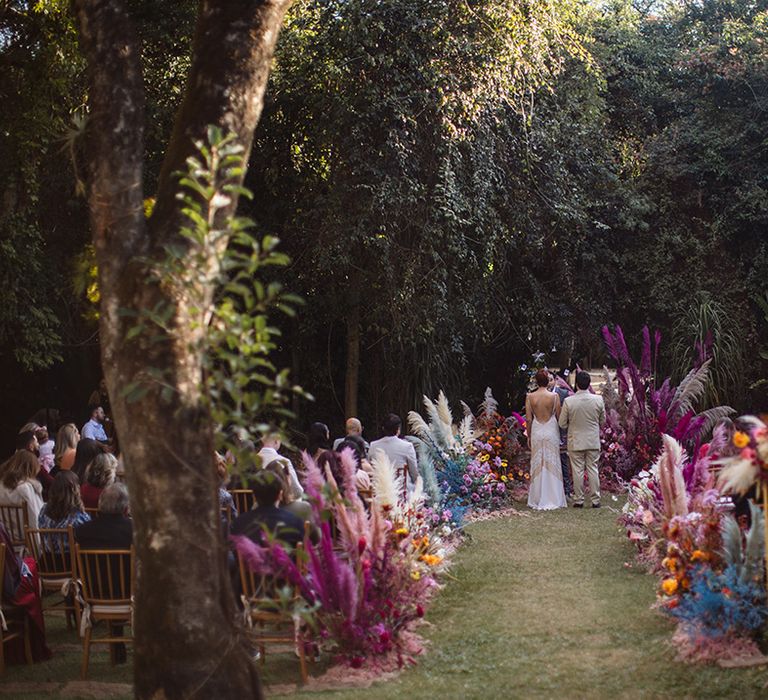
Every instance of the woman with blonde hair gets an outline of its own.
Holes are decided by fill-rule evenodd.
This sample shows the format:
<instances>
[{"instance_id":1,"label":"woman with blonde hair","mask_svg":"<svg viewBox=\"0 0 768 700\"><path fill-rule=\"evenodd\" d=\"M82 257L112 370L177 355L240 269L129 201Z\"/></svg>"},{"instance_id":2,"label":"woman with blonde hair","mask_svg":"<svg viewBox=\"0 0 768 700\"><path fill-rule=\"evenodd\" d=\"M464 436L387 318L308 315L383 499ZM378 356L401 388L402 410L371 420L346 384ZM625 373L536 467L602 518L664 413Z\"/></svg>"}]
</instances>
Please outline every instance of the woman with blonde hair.
<instances>
[{"instance_id":1,"label":"woman with blonde hair","mask_svg":"<svg viewBox=\"0 0 768 700\"><path fill-rule=\"evenodd\" d=\"M35 454L27 450L19 450L0 466L0 502L8 504L26 506L29 526L33 527L37 524L39 513L43 506L42 486L37 477L40 466L39 461ZM17 539L24 539L24 533L12 532L11 536Z\"/></svg>"},{"instance_id":2,"label":"woman with blonde hair","mask_svg":"<svg viewBox=\"0 0 768 700\"><path fill-rule=\"evenodd\" d=\"M99 497L106 487L115 482L118 463L116 458L110 453L104 452L97 455L86 469L84 482L80 487L80 491L84 505L88 508L98 508Z\"/></svg>"},{"instance_id":3,"label":"woman with blonde hair","mask_svg":"<svg viewBox=\"0 0 768 700\"><path fill-rule=\"evenodd\" d=\"M75 424L71 423L67 423L60 427L56 437L54 453L54 467L51 474L55 474L58 470L70 470L74 463L77 445L80 439L80 434Z\"/></svg>"}]
</instances>

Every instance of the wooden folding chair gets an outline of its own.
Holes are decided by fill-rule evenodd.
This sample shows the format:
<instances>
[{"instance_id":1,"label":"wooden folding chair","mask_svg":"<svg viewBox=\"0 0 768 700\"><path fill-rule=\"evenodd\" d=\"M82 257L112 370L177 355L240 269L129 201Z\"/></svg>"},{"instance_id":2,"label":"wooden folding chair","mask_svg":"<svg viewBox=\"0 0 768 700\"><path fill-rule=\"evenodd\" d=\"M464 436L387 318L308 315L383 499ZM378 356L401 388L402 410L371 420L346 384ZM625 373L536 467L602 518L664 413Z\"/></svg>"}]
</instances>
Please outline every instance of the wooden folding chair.
<instances>
[{"instance_id":1,"label":"wooden folding chair","mask_svg":"<svg viewBox=\"0 0 768 700\"><path fill-rule=\"evenodd\" d=\"M36 561L40 583L43 594L47 593L60 594L61 598L51 605L43 607L43 613L58 609L64 609L68 630L72 625L72 617L74 617L77 631L80 627L81 616L77 588L77 569L74 554L74 539L72 526L65 528L56 529L50 528L27 528L26 533L27 548ZM68 604L67 596L71 596L72 602ZM68 590L66 595L62 589L66 586Z\"/></svg>"},{"instance_id":2,"label":"wooden folding chair","mask_svg":"<svg viewBox=\"0 0 768 700\"><path fill-rule=\"evenodd\" d=\"M26 504L6 504L0 503L0 520L5 526L10 536L14 549L19 556L24 556L25 550L25 534L26 528L30 526Z\"/></svg>"},{"instance_id":3,"label":"wooden folding chair","mask_svg":"<svg viewBox=\"0 0 768 700\"><path fill-rule=\"evenodd\" d=\"M237 507L238 514L242 514L251 510L255 503L255 497L252 490L248 489L235 489L229 491L233 498L236 509Z\"/></svg>"},{"instance_id":4,"label":"wooden folding chair","mask_svg":"<svg viewBox=\"0 0 768 700\"><path fill-rule=\"evenodd\" d=\"M87 678L93 627L97 622L106 621L108 626L108 635L94 640L99 643L108 643L110 647L110 660L114 666L115 660L114 644L132 642L132 636L116 635L112 628L116 626L132 626L132 593L134 586L134 550L132 546L129 550L96 550L82 549L76 543L75 548L78 572L81 584L83 606L81 628L83 639L83 656L81 674L83 680Z\"/></svg>"},{"instance_id":5,"label":"wooden folding chair","mask_svg":"<svg viewBox=\"0 0 768 700\"><path fill-rule=\"evenodd\" d=\"M0 601L0 676L5 672L5 643L17 638L23 638L24 642L25 659L29 666L33 663L29 622L29 618L24 609L14 605ZM5 543L0 543L0 598L2 594L2 586L5 574L5 565L6 547ZM9 631L11 627L16 631Z\"/></svg>"},{"instance_id":6,"label":"wooden folding chair","mask_svg":"<svg viewBox=\"0 0 768 700\"><path fill-rule=\"evenodd\" d=\"M272 575L251 571L238 551L238 561L244 609L249 638L257 646L260 653L260 662L264 665L266 658L266 645L289 646L291 654L295 651L298 655L302 682L306 683L308 676L305 644L311 639L301 628L290 612L282 610L276 591L283 582L276 580ZM296 546L296 559L299 565L304 561L302 544ZM299 603L302 599L298 590L294 588L292 602Z\"/></svg>"},{"instance_id":7,"label":"wooden folding chair","mask_svg":"<svg viewBox=\"0 0 768 700\"><path fill-rule=\"evenodd\" d=\"M95 519L99 514L99 510L98 508L94 508L84 507L84 511L89 515L91 519Z\"/></svg>"}]
</instances>

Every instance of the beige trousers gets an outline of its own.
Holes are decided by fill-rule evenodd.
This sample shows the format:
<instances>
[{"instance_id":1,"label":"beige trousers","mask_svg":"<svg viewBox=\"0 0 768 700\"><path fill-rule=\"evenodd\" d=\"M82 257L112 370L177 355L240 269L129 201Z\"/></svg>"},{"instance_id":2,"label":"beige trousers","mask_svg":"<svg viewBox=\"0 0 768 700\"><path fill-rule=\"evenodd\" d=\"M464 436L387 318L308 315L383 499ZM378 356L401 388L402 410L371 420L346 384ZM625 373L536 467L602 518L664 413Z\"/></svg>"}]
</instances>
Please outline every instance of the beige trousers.
<instances>
[{"instance_id":1,"label":"beige trousers","mask_svg":"<svg viewBox=\"0 0 768 700\"><path fill-rule=\"evenodd\" d=\"M584 483L584 472L587 471L592 504L600 503L600 489L598 469L597 466L600 454L600 450L585 450L573 451L569 450L568 453L572 470L574 501L575 504L583 504L585 499L583 483Z\"/></svg>"}]
</instances>

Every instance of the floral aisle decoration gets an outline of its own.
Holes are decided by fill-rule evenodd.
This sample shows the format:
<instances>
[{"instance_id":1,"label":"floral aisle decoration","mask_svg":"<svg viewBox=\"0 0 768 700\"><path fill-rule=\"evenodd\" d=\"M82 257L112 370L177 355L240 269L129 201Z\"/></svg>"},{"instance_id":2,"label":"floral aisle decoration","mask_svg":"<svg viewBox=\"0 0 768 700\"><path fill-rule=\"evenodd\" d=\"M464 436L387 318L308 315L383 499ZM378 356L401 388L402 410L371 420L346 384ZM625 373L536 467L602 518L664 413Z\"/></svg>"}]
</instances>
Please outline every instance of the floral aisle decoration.
<instances>
[{"instance_id":1,"label":"floral aisle decoration","mask_svg":"<svg viewBox=\"0 0 768 700\"><path fill-rule=\"evenodd\" d=\"M242 538L235 539L234 545L256 570L270 565L277 574L299 590L310 609L321 646L340 662L356 668L383 669L400 666L420 652L420 641L414 630L415 623L423 617L447 565L447 553L450 548L425 515L421 479L407 498L403 499L399 475L386 457L374 459L373 502L368 512L357 492L354 459L348 451L342 457L344 496L329 470L324 475L312 459L305 455L306 487L316 521L321 522L321 535L317 545L305 538L306 570L302 571L279 545L260 546Z\"/></svg>"},{"instance_id":2,"label":"floral aisle decoration","mask_svg":"<svg viewBox=\"0 0 768 700\"><path fill-rule=\"evenodd\" d=\"M433 515L445 520L448 513L453 526L459 526L467 510L494 511L501 510L509 505L510 479L501 469L509 469L509 460L502 458L501 454L510 454L514 451L513 441L518 439L516 430L511 421L503 430L504 419L494 417L497 403L487 389L485 407L481 412L480 421L464 403L465 414L458 426L454 425L447 399L442 391L435 402L424 396L424 402L430 421L426 421L419 413L412 411L408 414L409 426L420 439L434 466L437 482L442 494L440 503L433 501ZM495 431L493 443L481 441L491 431ZM503 433L508 445L501 437Z\"/></svg>"},{"instance_id":3,"label":"floral aisle decoration","mask_svg":"<svg viewBox=\"0 0 768 700\"><path fill-rule=\"evenodd\" d=\"M472 446L473 456L482 463L487 464L491 472L505 484L510 481L516 481L522 484L527 483L530 477L527 460L523 459L524 455L524 442L525 420L519 413L514 412L508 417L504 417L498 410L498 403L493 396L491 388L487 387L475 418L476 430L478 434ZM470 408L463 403L465 414L470 412Z\"/></svg>"},{"instance_id":4,"label":"floral aisle decoration","mask_svg":"<svg viewBox=\"0 0 768 700\"><path fill-rule=\"evenodd\" d=\"M613 333L605 326L602 331L609 353L617 363L616 386L605 368L606 380L602 392L606 407L606 422L601 433L601 471L615 476L617 480L628 481L656 459L662 450L662 435L670 435L690 450L694 450L701 440L720 419L735 413L730 407L720 406L698 413L695 407L703 395L708 379L710 360L703 358L699 365L693 368L677 387L673 386L669 377L659 384L655 372L661 337L657 330L652 343L649 328L643 328L643 346L640 363L636 363L629 352L622 330L618 325Z\"/></svg>"},{"instance_id":5,"label":"floral aisle decoration","mask_svg":"<svg viewBox=\"0 0 768 700\"><path fill-rule=\"evenodd\" d=\"M677 622L674 640L680 658L685 661L708 662L758 653L754 638L766 621L765 589L762 583L763 515L752 505L752 526L744 539L735 518L729 516L720 492L715 486L714 470L729 448L727 431L719 425L711 442L704 445L690 458L679 442L667 435L662 435L663 451L654 465L631 480L626 504L620 519L631 541L637 546L637 561L659 576L657 606Z\"/></svg>"}]
</instances>

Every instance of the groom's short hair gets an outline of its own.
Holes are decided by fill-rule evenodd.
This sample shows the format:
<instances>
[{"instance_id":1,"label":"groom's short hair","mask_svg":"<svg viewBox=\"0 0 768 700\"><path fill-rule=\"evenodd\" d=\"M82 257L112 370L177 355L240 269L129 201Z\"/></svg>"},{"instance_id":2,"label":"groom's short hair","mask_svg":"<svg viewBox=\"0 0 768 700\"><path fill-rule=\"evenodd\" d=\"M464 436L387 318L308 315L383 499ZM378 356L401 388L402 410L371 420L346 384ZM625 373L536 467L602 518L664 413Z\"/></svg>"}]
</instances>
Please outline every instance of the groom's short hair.
<instances>
[{"instance_id":1,"label":"groom's short hair","mask_svg":"<svg viewBox=\"0 0 768 700\"><path fill-rule=\"evenodd\" d=\"M591 381L591 377L589 373L584 371L578 371L576 377L576 384L579 390L585 390L589 388Z\"/></svg>"}]
</instances>

